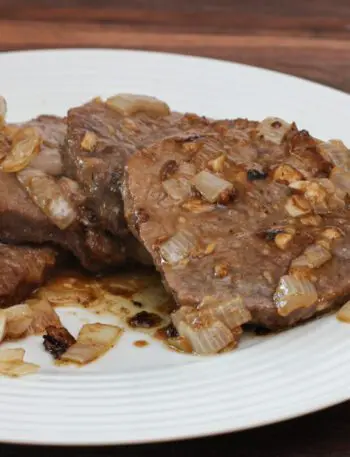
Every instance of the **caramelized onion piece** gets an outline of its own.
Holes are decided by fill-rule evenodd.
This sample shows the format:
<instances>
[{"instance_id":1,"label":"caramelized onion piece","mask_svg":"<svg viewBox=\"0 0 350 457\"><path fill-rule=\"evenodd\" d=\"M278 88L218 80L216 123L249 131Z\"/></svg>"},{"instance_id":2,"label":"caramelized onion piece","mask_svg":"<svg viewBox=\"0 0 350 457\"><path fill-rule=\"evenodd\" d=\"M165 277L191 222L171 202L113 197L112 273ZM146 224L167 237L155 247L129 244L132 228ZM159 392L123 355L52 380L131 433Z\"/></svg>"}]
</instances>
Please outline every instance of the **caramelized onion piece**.
<instances>
[{"instance_id":1,"label":"caramelized onion piece","mask_svg":"<svg viewBox=\"0 0 350 457\"><path fill-rule=\"evenodd\" d=\"M263 136L266 141L269 141L275 144L280 145L283 141L286 135L291 129L291 125L285 121L279 118L275 117L267 117L259 124L258 129L258 135Z\"/></svg>"},{"instance_id":2,"label":"caramelized onion piece","mask_svg":"<svg viewBox=\"0 0 350 457\"><path fill-rule=\"evenodd\" d=\"M27 169L17 174L17 178L26 190L34 202L47 216L52 222L62 230L68 228L75 220L77 216L76 212L72 204L64 195L60 187L53 178L37 170L31 169Z\"/></svg>"},{"instance_id":3,"label":"caramelized onion piece","mask_svg":"<svg viewBox=\"0 0 350 457\"><path fill-rule=\"evenodd\" d=\"M346 171L350 171L350 150L346 147L342 141L338 140L331 140L328 142L323 142L319 143L318 147L321 154L325 160L331 163L336 167L338 167Z\"/></svg>"},{"instance_id":4,"label":"caramelized onion piece","mask_svg":"<svg viewBox=\"0 0 350 457\"><path fill-rule=\"evenodd\" d=\"M160 246L160 253L164 261L165 261L171 264L175 264L182 260L186 258L190 255L191 251L195 246L195 237L187 231L183 230L177 233L162 244Z\"/></svg>"},{"instance_id":5,"label":"caramelized onion piece","mask_svg":"<svg viewBox=\"0 0 350 457\"><path fill-rule=\"evenodd\" d=\"M22 348L17 348L15 349L6 349L0 351L0 374L11 377L18 377L26 375L35 373L39 370L39 366L34 364L24 362L23 360L25 352Z\"/></svg>"},{"instance_id":6,"label":"caramelized onion piece","mask_svg":"<svg viewBox=\"0 0 350 457\"><path fill-rule=\"evenodd\" d=\"M9 307L5 311L7 320L6 327L6 339L15 339L20 337L26 333L31 325L33 320L34 314L31 308L26 304L20 304Z\"/></svg>"},{"instance_id":7,"label":"caramelized onion piece","mask_svg":"<svg viewBox=\"0 0 350 457\"><path fill-rule=\"evenodd\" d=\"M237 328L251 320L251 315L248 309L244 306L242 298L238 295L228 300L220 301L214 297L207 296L203 299L198 308L201 314L206 314L220 321L231 329Z\"/></svg>"},{"instance_id":8,"label":"caramelized onion piece","mask_svg":"<svg viewBox=\"0 0 350 457\"><path fill-rule=\"evenodd\" d=\"M350 301L348 301L348 302L344 304L338 312L337 315L337 319L344 322L349 323L350 323Z\"/></svg>"},{"instance_id":9,"label":"caramelized onion piece","mask_svg":"<svg viewBox=\"0 0 350 457\"><path fill-rule=\"evenodd\" d=\"M234 341L234 336L230 329L220 321L212 318L206 315L202 315L197 311L189 307L182 307L179 310L172 314L172 320L180 336L186 339L190 344L195 353L204 355L209 354L214 354L225 348Z\"/></svg>"},{"instance_id":10,"label":"caramelized onion piece","mask_svg":"<svg viewBox=\"0 0 350 457\"><path fill-rule=\"evenodd\" d=\"M96 323L94 324L85 324L80 331L76 343L71 346L61 357L61 360L67 361L82 365L86 364L94 360L103 355L116 344L117 341L123 333L123 329L116 326Z\"/></svg>"},{"instance_id":11,"label":"caramelized onion piece","mask_svg":"<svg viewBox=\"0 0 350 457\"><path fill-rule=\"evenodd\" d=\"M179 202L182 202L190 197L192 192L192 187L190 182L186 178L182 178L174 179L176 178L171 178L163 181L162 185L164 189L170 197Z\"/></svg>"},{"instance_id":12,"label":"caramelized onion piece","mask_svg":"<svg viewBox=\"0 0 350 457\"><path fill-rule=\"evenodd\" d=\"M311 211L311 207L307 200L302 196L296 195L294 195L288 199L285 205L285 209L291 217L299 217L304 216L310 213Z\"/></svg>"},{"instance_id":13,"label":"caramelized onion piece","mask_svg":"<svg viewBox=\"0 0 350 457\"><path fill-rule=\"evenodd\" d=\"M273 174L273 177L274 181L281 183L285 183L290 184L300 180L303 178L302 174L297 170L290 165L286 164L282 164L276 168Z\"/></svg>"},{"instance_id":14,"label":"caramelized onion piece","mask_svg":"<svg viewBox=\"0 0 350 457\"><path fill-rule=\"evenodd\" d=\"M300 308L312 306L317 301L318 297L316 289L313 283L306 279L298 279L290 275L281 277L279 284L274 295L274 300L278 313L282 316L287 316L292 312Z\"/></svg>"},{"instance_id":15,"label":"caramelized onion piece","mask_svg":"<svg viewBox=\"0 0 350 457\"><path fill-rule=\"evenodd\" d=\"M229 190L233 190L233 184L213 174L203 170L194 177L192 181L194 185L207 201L213 203L219 200L222 193Z\"/></svg>"},{"instance_id":16,"label":"caramelized onion piece","mask_svg":"<svg viewBox=\"0 0 350 457\"><path fill-rule=\"evenodd\" d=\"M119 113L124 116L130 116L139 112L143 112L148 114L152 116L165 116L170 114L170 109L168 105L162 101L154 97L142 95L130 94L118 94L106 100L107 105Z\"/></svg>"},{"instance_id":17,"label":"caramelized onion piece","mask_svg":"<svg viewBox=\"0 0 350 457\"><path fill-rule=\"evenodd\" d=\"M14 136L10 153L5 158L0 165L0 170L4 172L11 173L20 171L27 167L34 157L37 155L40 150L41 142L41 138L36 130L30 127L25 127L17 131Z\"/></svg>"},{"instance_id":18,"label":"caramelized onion piece","mask_svg":"<svg viewBox=\"0 0 350 457\"><path fill-rule=\"evenodd\" d=\"M27 333L30 334L40 334L44 332L47 327L51 326L58 327L62 327L59 317L55 311L46 299L32 299L27 301L27 303L30 307L33 313L33 318L31 324L28 328Z\"/></svg>"}]
</instances>

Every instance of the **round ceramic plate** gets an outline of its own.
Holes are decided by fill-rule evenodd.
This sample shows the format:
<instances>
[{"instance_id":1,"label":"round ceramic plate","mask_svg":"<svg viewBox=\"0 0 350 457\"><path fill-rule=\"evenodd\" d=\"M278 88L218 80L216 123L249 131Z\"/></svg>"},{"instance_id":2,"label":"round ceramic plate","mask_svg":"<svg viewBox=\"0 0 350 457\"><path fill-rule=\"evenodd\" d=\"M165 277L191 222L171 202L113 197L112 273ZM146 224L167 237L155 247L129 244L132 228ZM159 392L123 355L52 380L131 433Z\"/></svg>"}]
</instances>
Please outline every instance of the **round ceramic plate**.
<instances>
[{"instance_id":1,"label":"round ceramic plate","mask_svg":"<svg viewBox=\"0 0 350 457\"><path fill-rule=\"evenodd\" d=\"M202 358L171 352L153 340L142 350L131 343L140 336L127 331L116 348L97 362L83 368L56 367L42 349L39 338L33 337L25 342L26 358L41 365L40 374L16 380L0 377L0 441L24 443L80 445L134 443L194 437L245 429L294 417L346 400L350 397L350 325L340 323L331 315L277 335L245 340L236 351L219 356ZM42 113L64 115L69 107L80 104L97 95L106 96L120 92L144 93L164 99L174 110L189 111L218 118L248 117L255 120L274 115L291 120L321 138L341 138L350 145L349 115L350 97L343 93L300 79L252 67L206 59L147 52L95 50L72 50L0 54L0 91L8 100L10 121L24 120ZM75 333L84 319L96 321L96 317L66 310L61 314L64 324ZM108 321L107 317L98 320Z\"/></svg>"}]
</instances>

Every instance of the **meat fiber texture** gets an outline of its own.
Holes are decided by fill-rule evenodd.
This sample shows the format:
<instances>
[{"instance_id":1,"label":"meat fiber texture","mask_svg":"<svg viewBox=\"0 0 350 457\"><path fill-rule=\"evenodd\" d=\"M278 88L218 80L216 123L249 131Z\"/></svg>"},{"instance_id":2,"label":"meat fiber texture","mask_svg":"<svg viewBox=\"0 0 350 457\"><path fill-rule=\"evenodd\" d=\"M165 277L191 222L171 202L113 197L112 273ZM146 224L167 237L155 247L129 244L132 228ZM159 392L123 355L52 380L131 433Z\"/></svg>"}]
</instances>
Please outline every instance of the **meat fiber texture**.
<instances>
[{"instance_id":1,"label":"meat fiber texture","mask_svg":"<svg viewBox=\"0 0 350 457\"><path fill-rule=\"evenodd\" d=\"M0 307L3 307L19 303L28 296L28 294L42 284L53 270L56 264L57 258L57 254L53 249L45 247L13 246L0 244Z\"/></svg>"},{"instance_id":2,"label":"meat fiber texture","mask_svg":"<svg viewBox=\"0 0 350 457\"><path fill-rule=\"evenodd\" d=\"M125 215L130 228L150 253L157 268L161 273L166 287L173 294L177 304L196 307L207 297L221 302L239 293L252 315L252 323L274 329L293 325L346 300L350 293L350 225L349 212L346 205L317 214L308 208L305 216L293 217L286 209L286 204L294 193L288 181L278 177L279 167L287 165L302 180L321 180L329 176L331 165L321 156L317 141L304 131L299 131L294 123L279 145L266 139L259 132L259 123L239 119L233 122L214 122L210 128L197 129L196 135L170 137L139 151L128 161L124 190ZM293 260L304 253L305 249L321 238L325 228L337 228L342 235L329 246L331 259L318 268L310 270L310 278L318 293L318 301L311 306L299 308L286 316L280 315L273 297L281 277L288 274ZM208 201L195 185L194 177L204 170L233 185L214 201ZM173 250L174 262L162 255L162 245L180 234L186 237ZM278 233L291 235L287 244L278 246Z\"/></svg>"}]
</instances>

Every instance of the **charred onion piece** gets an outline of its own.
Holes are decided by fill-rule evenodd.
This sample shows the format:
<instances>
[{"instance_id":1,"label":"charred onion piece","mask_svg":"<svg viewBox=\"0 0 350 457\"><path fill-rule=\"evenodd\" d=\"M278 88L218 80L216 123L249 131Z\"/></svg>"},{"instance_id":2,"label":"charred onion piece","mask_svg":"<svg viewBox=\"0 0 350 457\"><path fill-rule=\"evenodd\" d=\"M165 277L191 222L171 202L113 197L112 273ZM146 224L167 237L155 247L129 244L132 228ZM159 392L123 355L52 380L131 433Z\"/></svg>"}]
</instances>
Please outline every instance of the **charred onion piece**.
<instances>
[{"instance_id":1,"label":"charred onion piece","mask_svg":"<svg viewBox=\"0 0 350 457\"><path fill-rule=\"evenodd\" d=\"M165 116L170 114L170 110L168 105L160 100L154 97L142 95L130 94L118 94L107 99L106 102L108 106L115 110L119 113L124 116L130 116L139 112L143 112L148 114L152 116Z\"/></svg>"},{"instance_id":2,"label":"charred onion piece","mask_svg":"<svg viewBox=\"0 0 350 457\"><path fill-rule=\"evenodd\" d=\"M128 319L128 323L130 327L135 328L151 328L156 327L162 324L163 320L162 319L158 314L152 313L145 311L141 311L130 318Z\"/></svg>"},{"instance_id":3,"label":"charred onion piece","mask_svg":"<svg viewBox=\"0 0 350 457\"><path fill-rule=\"evenodd\" d=\"M74 337L63 327L58 327L50 326L46 328L46 333L43 337L43 343L46 350L47 351L52 354L55 359L60 359L63 353L65 353L69 347L73 345L76 341Z\"/></svg>"}]
</instances>

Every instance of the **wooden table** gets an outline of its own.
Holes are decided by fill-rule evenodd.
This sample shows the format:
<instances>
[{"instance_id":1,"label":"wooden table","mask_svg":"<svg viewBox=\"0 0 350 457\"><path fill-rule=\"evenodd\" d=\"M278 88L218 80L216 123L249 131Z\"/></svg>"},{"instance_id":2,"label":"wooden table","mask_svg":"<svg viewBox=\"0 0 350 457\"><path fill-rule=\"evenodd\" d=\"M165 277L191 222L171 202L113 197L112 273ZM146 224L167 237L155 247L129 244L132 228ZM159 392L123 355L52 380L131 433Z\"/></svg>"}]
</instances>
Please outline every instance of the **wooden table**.
<instances>
[{"instance_id":1,"label":"wooden table","mask_svg":"<svg viewBox=\"0 0 350 457\"><path fill-rule=\"evenodd\" d=\"M271 68L315 80L350 92L350 0L125 0L0 0L0 50L69 47L102 47L147 49L210 56ZM326 411L288 422L255 430L218 437L175 443L159 444L126 448L72 449L68 450L40 448L36 449L4 445L0 447L0 457L19 456L29 452L37 457L45 456L80 455L88 457L117 455L121 457L126 456L156 457L161 456L221 456L227 453L236 457L329 457L350 457L350 404L344 404Z\"/></svg>"}]
</instances>

